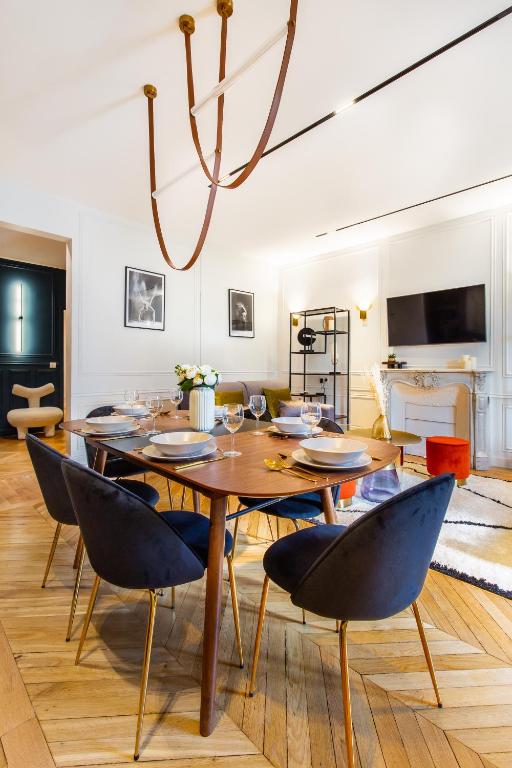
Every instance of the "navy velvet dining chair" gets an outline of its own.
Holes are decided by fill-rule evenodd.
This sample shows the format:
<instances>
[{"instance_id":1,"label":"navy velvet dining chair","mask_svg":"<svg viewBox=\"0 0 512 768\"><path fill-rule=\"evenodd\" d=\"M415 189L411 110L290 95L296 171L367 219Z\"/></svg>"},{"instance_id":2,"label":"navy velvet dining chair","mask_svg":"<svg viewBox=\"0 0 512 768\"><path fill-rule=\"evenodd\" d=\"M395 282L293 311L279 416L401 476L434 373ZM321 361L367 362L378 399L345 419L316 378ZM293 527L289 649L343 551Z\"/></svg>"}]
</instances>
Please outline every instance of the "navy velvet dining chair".
<instances>
[{"instance_id":1,"label":"navy velvet dining chair","mask_svg":"<svg viewBox=\"0 0 512 768\"><path fill-rule=\"evenodd\" d=\"M195 512L181 511L158 512L136 496L93 470L68 459L63 463L63 473L91 565L96 575L76 656L78 665L89 626L101 579L121 588L147 590L149 598L149 613L140 688L134 759L139 757L158 591L197 580L202 577L207 566L210 522L208 518ZM224 553L227 558L237 645L242 668L243 661L235 580L230 555L233 541L230 533L226 532Z\"/></svg>"},{"instance_id":2,"label":"navy velvet dining chair","mask_svg":"<svg viewBox=\"0 0 512 768\"><path fill-rule=\"evenodd\" d=\"M270 580L289 593L293 604L318 615L340 621L340 654L346 745L349 768L354 768L353 740L347 647L347 629L349 621L371 621L385 619L412 606L438 706L442 706L433 664L416 601L422 589L454 486L454 475L444 474L417 485L384 502L364 515L348 527L333 525L315 526L284 537L270 546L263 559L265 574L256 637L249 694L254 695L257 668L266 603Z\"/></svg>"},{"instance_id":3,"label":"navy velvet dining chair","mask_svg":"<svg viewBox=\"0 0 512 768\"><path fill-rule=\"evenodd\" d=\"M47 510L50 515L57 523L41 587L45 588L47 580L63 525L78 525L61 470L62 463L66 457L32 434L27 434L26 444ZM78 543L74 566L77 570L66 637L66 641L70 640L75 612L79 593L84 557L83 543L80 535ZM153 487L142 482L130 480L119 480L118 483L153 505L159 501L159 494Z\"/></svg>"}]
</instances>

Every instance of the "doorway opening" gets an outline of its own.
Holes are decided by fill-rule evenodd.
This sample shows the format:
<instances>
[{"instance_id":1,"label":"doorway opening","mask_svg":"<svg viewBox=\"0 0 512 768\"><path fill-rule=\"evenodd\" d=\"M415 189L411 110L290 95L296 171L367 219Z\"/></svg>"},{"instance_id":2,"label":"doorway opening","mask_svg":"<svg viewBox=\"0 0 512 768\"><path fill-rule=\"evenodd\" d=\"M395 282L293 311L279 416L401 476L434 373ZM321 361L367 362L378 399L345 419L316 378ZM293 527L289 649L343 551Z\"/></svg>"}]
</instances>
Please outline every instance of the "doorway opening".
<instances>
[{"instance_id":1,"label":"doorway opening","mask_svg":"<svg viewBox=\"0 0 512 768\"><path fill-rule=\"evenodd\" d=\"M68 414L70 385L69 366L70 362L69 347L70 342L68 300L69 296L70 244L65 240L0 224L0 437L16 435L16 430L6 419L8 410L27 407L27 400L14 394L12 390L15 384L31 388L52 384L55 390L43 398L41 406L56 406Z\"/></svg>"}]
</instances>

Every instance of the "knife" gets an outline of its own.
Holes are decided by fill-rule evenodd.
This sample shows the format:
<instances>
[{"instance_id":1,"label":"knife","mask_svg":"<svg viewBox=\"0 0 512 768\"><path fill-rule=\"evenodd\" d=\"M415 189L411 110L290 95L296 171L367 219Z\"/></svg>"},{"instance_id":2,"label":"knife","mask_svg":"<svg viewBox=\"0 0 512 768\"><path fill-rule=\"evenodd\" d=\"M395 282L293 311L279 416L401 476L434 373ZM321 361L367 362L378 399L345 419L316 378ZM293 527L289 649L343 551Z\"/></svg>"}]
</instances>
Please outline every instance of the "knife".
<instances>
[{"instance_id":1,"label":"knife","mask_svg":"<svg viewBox=\"0 0 512 768\"><path fill-rule=\"evenodd\" d=\"M214 458L198 461L188 463L172 467L174 471L178 471L195 467L223 460L227 458L226 456L222 456Z\"/></svg>"}]
</instances>

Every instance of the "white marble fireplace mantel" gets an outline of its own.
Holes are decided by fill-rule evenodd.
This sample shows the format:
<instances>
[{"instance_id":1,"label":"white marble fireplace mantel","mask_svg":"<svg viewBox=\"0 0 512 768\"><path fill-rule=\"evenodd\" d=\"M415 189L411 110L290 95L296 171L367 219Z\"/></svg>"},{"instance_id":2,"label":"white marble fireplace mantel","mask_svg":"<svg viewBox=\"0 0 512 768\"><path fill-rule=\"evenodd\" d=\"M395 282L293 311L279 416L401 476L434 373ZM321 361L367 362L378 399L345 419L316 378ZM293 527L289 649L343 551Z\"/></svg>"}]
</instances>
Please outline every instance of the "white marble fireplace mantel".
<instances>
[{"instance_id":1,"label":"white marble fireplace mantel","mask_svg":"<svg viewBox=\"0 0 512 768\"><path fill-rule=\"evenodd\" d=\"M381 372L387 395L387 411L391 428L414 432L424 438L436 434L450 435L469 439L471 443L472 467L478 469L487 469L489 465L488 450L488 407L489 403L488 386L491 371L448 368L434 368L426 369L412 368L394 369L382 368Z\"/></svg>"}]
</instances>

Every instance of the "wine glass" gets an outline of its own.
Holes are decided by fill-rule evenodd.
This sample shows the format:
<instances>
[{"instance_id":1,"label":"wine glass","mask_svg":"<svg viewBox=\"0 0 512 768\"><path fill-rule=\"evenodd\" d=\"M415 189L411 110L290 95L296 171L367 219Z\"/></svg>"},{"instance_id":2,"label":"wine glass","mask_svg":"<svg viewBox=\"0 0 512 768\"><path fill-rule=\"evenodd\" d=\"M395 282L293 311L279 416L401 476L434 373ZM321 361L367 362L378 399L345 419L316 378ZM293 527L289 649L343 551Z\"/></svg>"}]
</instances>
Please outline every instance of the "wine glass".
<instances>
[{"instance_id":1,"label":"wine glass","mask_svg":"<svg viewBox=\"0 0 512 768\"><path fill-rule=\"evenodd\" d=\"M313 402L304 402L301 408L301 421L308 427L310 432L309 437L313 437L313 428L318 425L321 419L321 408L319 403Z\"/></svg>"},{"instance_id":2,"label":"wine glass","mask_svg":"<svg viewBox=\"0 0 512 768\"><path fill-rule=\"evenodd\" d=\"M257 429L250 434L256 435L260 435L264 434L259 428L259 420L261 416L265 413L266 407L266 399L264 395L251 395L249 402L249 408L252 414L255 418L257 423Z\"/></svg>"},{"instance_id":3,"label":"wine glass","mask_svg":"<svg viewBox=\"0 0 512 768\"><path fill-rule=\"evenodd\" d=\"M223 452L226 457L236 457L241 455L241 452L235 450L235 432L242 426L244 419L244 414L243 405L238 403L226 404L223 408L222 420L225 427L231 434L231 450Z\"/></svg>"},{"instance_id":4,"label":"wine glass","mask_svg":"<svg viewBox=\"0 0 512 768\"><path fill-rule=\"evenodd\" d=\"M171 403L174 408L174 412L171 418L175 419L179 419L178 410L179 406L183 399L183 391L178 387L176 387L171 389L169 394Z\"/></svg>"},{"instance_id":5,"label":"wine glass","mask_svg":"<svg viewBox=\"0 0 512 768\"><path fill-rule=\"evenodd\" d=\"M124 391L124 400L128 408L133 409L138 399L138 390L130 390L128 389Z\"/></svg>"},{"instance_id":6,"label":"wine glass","mask_svg":"<svg viewBox=\"0 0 512 768\"><path fill-rule=\"evenodd\" d=\"M147 409L153 420L152 429L145 434L150 435L154 435L160 433L156 428L156 419L161 410L162 410L163 404L161 397L157 394L153 394L148 396L145 402Z\"/></svg>"}]
</instances>

